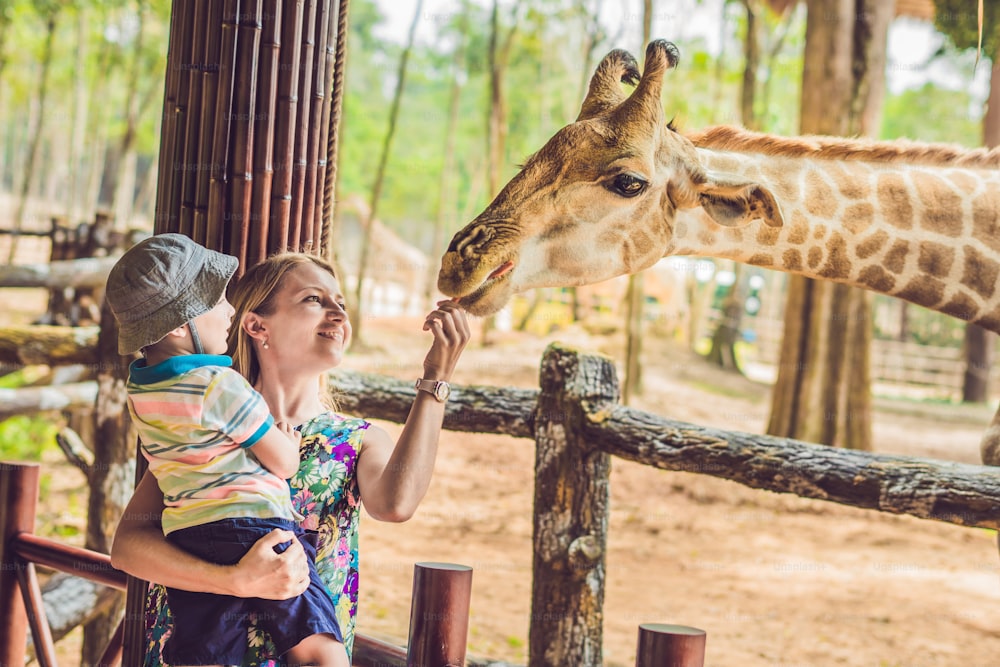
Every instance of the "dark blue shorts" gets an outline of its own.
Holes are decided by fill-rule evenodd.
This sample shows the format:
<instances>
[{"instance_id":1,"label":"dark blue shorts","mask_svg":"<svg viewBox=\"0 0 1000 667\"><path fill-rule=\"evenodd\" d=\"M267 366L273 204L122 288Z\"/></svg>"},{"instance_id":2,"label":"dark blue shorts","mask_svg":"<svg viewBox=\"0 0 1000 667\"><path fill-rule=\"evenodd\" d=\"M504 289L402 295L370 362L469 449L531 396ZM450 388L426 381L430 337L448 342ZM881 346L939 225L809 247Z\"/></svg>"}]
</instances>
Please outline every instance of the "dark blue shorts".
<instances>
[{"instance_id":1,"label":"dark blue shorts","mask_svg":"<svg viewBox=\"0 0 1000 667\"><path fill-rule=\"evenodd\" d=\"M173 618L173 630L165 647L164 657L170 664L187 665L240 664L248 647L248 627L251 617L256 618L258 627L268 631L280 656L310 635L328 632L342 643L343 637L336 619L334 605L317 573L315 565L316 545L297 524L289 520L277 519L236 518L218 521L172 532L166 539L187 552L213 563L229 565L238 562L256 541L276 528L293 531L305 549L309 563L311 586L297 598L278 601L194 592L167 588L168 602Z\"/></svg>"}]
</instances>

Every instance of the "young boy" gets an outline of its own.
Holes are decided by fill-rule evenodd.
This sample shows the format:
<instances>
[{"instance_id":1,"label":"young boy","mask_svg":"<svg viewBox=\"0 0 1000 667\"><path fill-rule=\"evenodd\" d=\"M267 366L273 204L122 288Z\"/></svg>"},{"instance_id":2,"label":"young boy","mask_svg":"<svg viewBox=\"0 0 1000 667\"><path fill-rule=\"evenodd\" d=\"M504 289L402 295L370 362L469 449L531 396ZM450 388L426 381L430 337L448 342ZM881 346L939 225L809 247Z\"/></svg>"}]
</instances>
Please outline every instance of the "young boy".
<instances>
[{"instance_id":1,"label":"young boy","mask_svg":"<svg viewBox=\"0 0 1000 667\"><path fill-rule=\"evenodd\" d=\"M247 645L247 625L252 614L271 635L277 649L290 664L349 665L333 604L315 570L315 549L297 523L286 480L298 470L300 435L286 425L276 425L263 399L231 365L233 360L225 355L230 324L235 311L225 298L225 289L239 262L236 258L208 250L181 234L161 234L145 239L123 255L109 274L105 298L119 323L119 353L127 356L142 351L144 357L131 363L126 399L144 454L164 496L163 529L168 540L192 554L219 564L236 564L256 540L277 527L297 533L309 557L311 586L300 597L281 601L234 597L167 588L174 625L164 656L171 665L240 665Z\"/></svg>"}]
</instances>

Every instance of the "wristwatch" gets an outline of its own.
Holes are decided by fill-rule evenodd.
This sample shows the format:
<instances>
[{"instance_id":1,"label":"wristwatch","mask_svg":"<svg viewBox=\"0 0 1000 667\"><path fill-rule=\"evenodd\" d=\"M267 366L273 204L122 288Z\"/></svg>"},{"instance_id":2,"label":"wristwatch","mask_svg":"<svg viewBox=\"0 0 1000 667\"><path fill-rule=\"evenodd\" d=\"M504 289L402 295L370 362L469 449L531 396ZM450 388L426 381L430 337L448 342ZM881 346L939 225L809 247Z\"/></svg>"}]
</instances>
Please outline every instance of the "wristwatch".
<instances>
[{"instance_id":1,"label":"wristwatch","mask_svg":"<svg viewBox=\"0 0 1000 667\"><path fill-rule=\"evenodd\" d=\"M417 379L414 386L418 390L422 390L432 394L438 402L445 402L450 395L451 391L449 383L445 381L440 381L424 379Z\"/></svg>"}]
</instances>

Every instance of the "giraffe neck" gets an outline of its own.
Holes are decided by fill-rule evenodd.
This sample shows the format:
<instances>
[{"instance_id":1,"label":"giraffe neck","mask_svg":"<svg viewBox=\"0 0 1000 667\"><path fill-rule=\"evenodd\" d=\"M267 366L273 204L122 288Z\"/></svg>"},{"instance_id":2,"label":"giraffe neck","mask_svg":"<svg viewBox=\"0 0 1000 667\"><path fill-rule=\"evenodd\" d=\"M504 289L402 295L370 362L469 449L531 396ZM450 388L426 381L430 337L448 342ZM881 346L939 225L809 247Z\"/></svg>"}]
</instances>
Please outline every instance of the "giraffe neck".
<instances>
[{"instance_id":1,"label":"giraffe neck","mask_svg":"<svg viewBox=\"0 0 1000 667\"><path fill-rule=\"evenodd\" d=\"M714 223L700 208L678 212L671 244L665 254L695 255L724 258L814 278L840 282L890 295L1000 332L1000 174L998 170L789 157L697 149L706 169L736 173L755 179L769 187L783 208L784 226L772 229L757 222L738 228L724 228Z\"/></svg>"}]
</instances>

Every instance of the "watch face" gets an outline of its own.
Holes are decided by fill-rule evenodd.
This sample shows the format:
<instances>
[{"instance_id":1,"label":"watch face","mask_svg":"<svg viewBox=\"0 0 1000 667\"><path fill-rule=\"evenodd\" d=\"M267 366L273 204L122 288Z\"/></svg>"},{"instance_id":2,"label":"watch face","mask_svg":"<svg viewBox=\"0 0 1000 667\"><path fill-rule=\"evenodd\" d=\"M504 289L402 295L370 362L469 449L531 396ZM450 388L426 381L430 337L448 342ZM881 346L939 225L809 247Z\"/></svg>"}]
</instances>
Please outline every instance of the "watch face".
<instances>
[{"instance_id":1,"label":"watch face","mask_svg":"<svg viewBox=\"0 0 1000 667\"><path fill-rule=\"evenodd\" d=\"M443 401L447 400L450 395L451 390L449 384L445 382L438 382L435 387L434 394L439 401Z\"/></svg>"}]
</instances>

